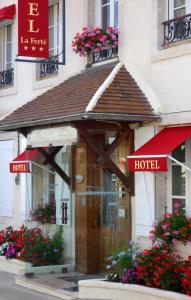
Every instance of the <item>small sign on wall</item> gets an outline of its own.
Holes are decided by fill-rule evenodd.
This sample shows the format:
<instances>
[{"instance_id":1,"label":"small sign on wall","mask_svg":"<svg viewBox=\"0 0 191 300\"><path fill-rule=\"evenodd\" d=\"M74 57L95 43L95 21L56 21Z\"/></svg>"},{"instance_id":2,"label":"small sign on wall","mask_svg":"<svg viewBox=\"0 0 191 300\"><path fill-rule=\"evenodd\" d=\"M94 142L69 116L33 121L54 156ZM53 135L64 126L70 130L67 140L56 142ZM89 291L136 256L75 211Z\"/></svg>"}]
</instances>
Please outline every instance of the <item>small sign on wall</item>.
<instances>
[{"instance_id":1,"label":"small sign on wall","mask_svg":"<svg viewBox=\"0 0 191 300\"><path fill-rule=\"evenodd\" d=\"M10 173L30 173L31 171L30 162L14 162L10 163Z\"/></svg>"}]
</instances>

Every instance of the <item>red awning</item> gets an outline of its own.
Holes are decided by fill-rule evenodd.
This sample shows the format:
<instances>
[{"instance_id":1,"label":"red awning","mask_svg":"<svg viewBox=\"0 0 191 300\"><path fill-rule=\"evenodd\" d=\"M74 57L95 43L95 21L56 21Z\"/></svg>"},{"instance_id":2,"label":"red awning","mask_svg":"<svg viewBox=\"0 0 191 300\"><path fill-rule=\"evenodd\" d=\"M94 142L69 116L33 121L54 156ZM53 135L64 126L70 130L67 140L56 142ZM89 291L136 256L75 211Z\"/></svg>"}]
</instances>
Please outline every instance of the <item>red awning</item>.
<instances>
[{"instance_id":1,"label":"red awning","mask_svg":"<svg viewBox=\"0 0 191 300\"><path fill-rule=\"evenodd\" d=\"M12 5L4 7L1 9L0 10L0 22L8 20L13 20L14 17L16 13L16 6L17 5L13 4Z\"/></svg>"},{"instance_id":2,"label":"red awning","mask_svg":"<svg viewBox=\"0 0 191 300\"><path fill-rule=\"evenodd\" d=\"M30 162L35 160L36 157L40 155L40 152L36 149L27 149L14 159L10 164L10 172L13 173L31 173Z\"/></svg>"},{"instance_id":3,"label":"red awning","mask_svg":"<svg viewBox=\"0 0 191 300\"><path fill-rule=\"evenodd\" d=\"M128 158L129 171L147 171L156 172L156 171L160 172L167 171L167 158L171 152L191 136L191 126L185 126L181 127L172 127L166 128L162 130L146 143L137 150L132 153Z\"/></svg>"}]
</instances>

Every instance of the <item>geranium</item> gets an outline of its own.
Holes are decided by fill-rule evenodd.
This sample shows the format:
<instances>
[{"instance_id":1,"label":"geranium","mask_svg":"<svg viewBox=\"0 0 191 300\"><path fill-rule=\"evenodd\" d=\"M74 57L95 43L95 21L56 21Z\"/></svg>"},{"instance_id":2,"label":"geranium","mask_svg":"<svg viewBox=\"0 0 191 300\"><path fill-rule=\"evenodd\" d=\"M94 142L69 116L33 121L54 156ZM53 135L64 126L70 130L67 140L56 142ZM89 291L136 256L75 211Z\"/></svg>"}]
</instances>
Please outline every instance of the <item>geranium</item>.
<instances>
[{"instance_id":1,"label":"geranium","mask_svg":"<svg viewBox=\"0 0 191 300\"><path fill-rule=\"evenodd\" d=\"M182 241L185 245L187 241L191 241L191 222L190 218L185 215L185 211L181 207L178 201L175 204L175 212L172 214L169 213L165 214L161 221L159 221L157 225L155 225L153 230L150 233L150 238L153 242L154 243L161 241L162 241L166 244L167 244L171 247L178 241Z\"/></svg>"},{"instance_id":2,"label":"geranium","mask_svg":"<svg viewBox=\"0 0 191 300\"><path fill-rule=\"evenodd\" d=\"M151 287L155 287L161 289L180 292L181 290L181 279L179 273L174 271L178 269L180 262L179 258L178 258L169 252L169 248L161 247L154 246L152 249L146 250L141 253L137 259L137 267L136 265L137 273L137 278L143 283L147 286Z\"/></svg>"},{"instance_id":3,"label":"geranium","mask_svg":"<svg viewBox=\"0 0 191 300\"><path fill-rule=\"evenodd\" d=\"M188 294L186 295L191 296L191 257L188 257L188 260L186 260L182 261L182 262L177 270L181 277L181 286L183 290L183 293Z\"/></svg>"},{"instance_id":4,"label":"geranium","mask_svg":"<svg viewBox=\"0 0 191 300\"><path fill-rule=\"evenodd\" d=\"M115 50L118 46L118 36L119 32L117 28L109 27L105 30L99 27L94 28L90 26L86 26L88 27L84 27L82 32L81 33L77 33L72 42L72 46L73 50L75 53L79 53L80 56L85 56L89 54L91 52L99 52L103 50L105 50L109 48L114 48Z\"/></svg>"}]
</instances>

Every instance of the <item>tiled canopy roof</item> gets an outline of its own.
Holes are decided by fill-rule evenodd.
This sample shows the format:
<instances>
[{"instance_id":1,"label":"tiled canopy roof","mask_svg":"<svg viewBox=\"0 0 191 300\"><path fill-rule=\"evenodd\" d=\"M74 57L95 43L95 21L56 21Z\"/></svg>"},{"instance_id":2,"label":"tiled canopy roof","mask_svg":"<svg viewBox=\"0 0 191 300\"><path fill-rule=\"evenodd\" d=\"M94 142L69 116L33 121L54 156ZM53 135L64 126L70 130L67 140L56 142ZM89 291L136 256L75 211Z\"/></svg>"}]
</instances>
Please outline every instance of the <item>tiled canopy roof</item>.
<instances>
[{"instance_id":1,"label":"tiled canopy roof","mask_svg":"<svg viewBox=\"0 0 191 300\"><path fill-rule=\"evenodd\" d=\"M108 64L88 69L79 74L68 79L62 83L19 108L5 118L0 123L0 130L13 129L37 125L44 125L52 123L59 123L68 121L73 119L78 120L85 114L99 119L99 115L105 115L116 114L123 115L127 115L127 119L134 116L145 118L155 119L157 117L153 112L152 108L147 99L127 70L122 66L112 80L111 84L101 93L91 111L87 112L86 111L87 106L96 92L109 76L116 66L116 64Z\"/></svg>"}]
</instances>

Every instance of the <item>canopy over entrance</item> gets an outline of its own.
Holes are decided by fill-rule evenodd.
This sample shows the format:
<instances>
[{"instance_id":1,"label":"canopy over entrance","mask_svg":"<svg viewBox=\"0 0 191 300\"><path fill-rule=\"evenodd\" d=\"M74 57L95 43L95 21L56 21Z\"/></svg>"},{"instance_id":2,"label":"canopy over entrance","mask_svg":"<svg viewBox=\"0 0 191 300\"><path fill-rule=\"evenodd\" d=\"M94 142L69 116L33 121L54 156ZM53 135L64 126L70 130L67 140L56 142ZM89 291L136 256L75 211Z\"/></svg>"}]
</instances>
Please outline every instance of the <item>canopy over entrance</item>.
<instances>
[{"instance_id":1,"label":"canopy over entrance","mask_svg":"<svg viewBox=\"0 0 191 300\"><path fill-rule=\"evenodd\" d=\"M131 156L128 156L129 171L140 171L163 172L168 170L167 165L167 158L169 158L184 166L187 170L191 171L188 167L187 167L173 158L170 154L177 147L191 136L191 126L185 126L181 127L172 127L166 128L162 130L156 135L146 143L137 150L132 153Z\"/></svg>"}]
</instances>

